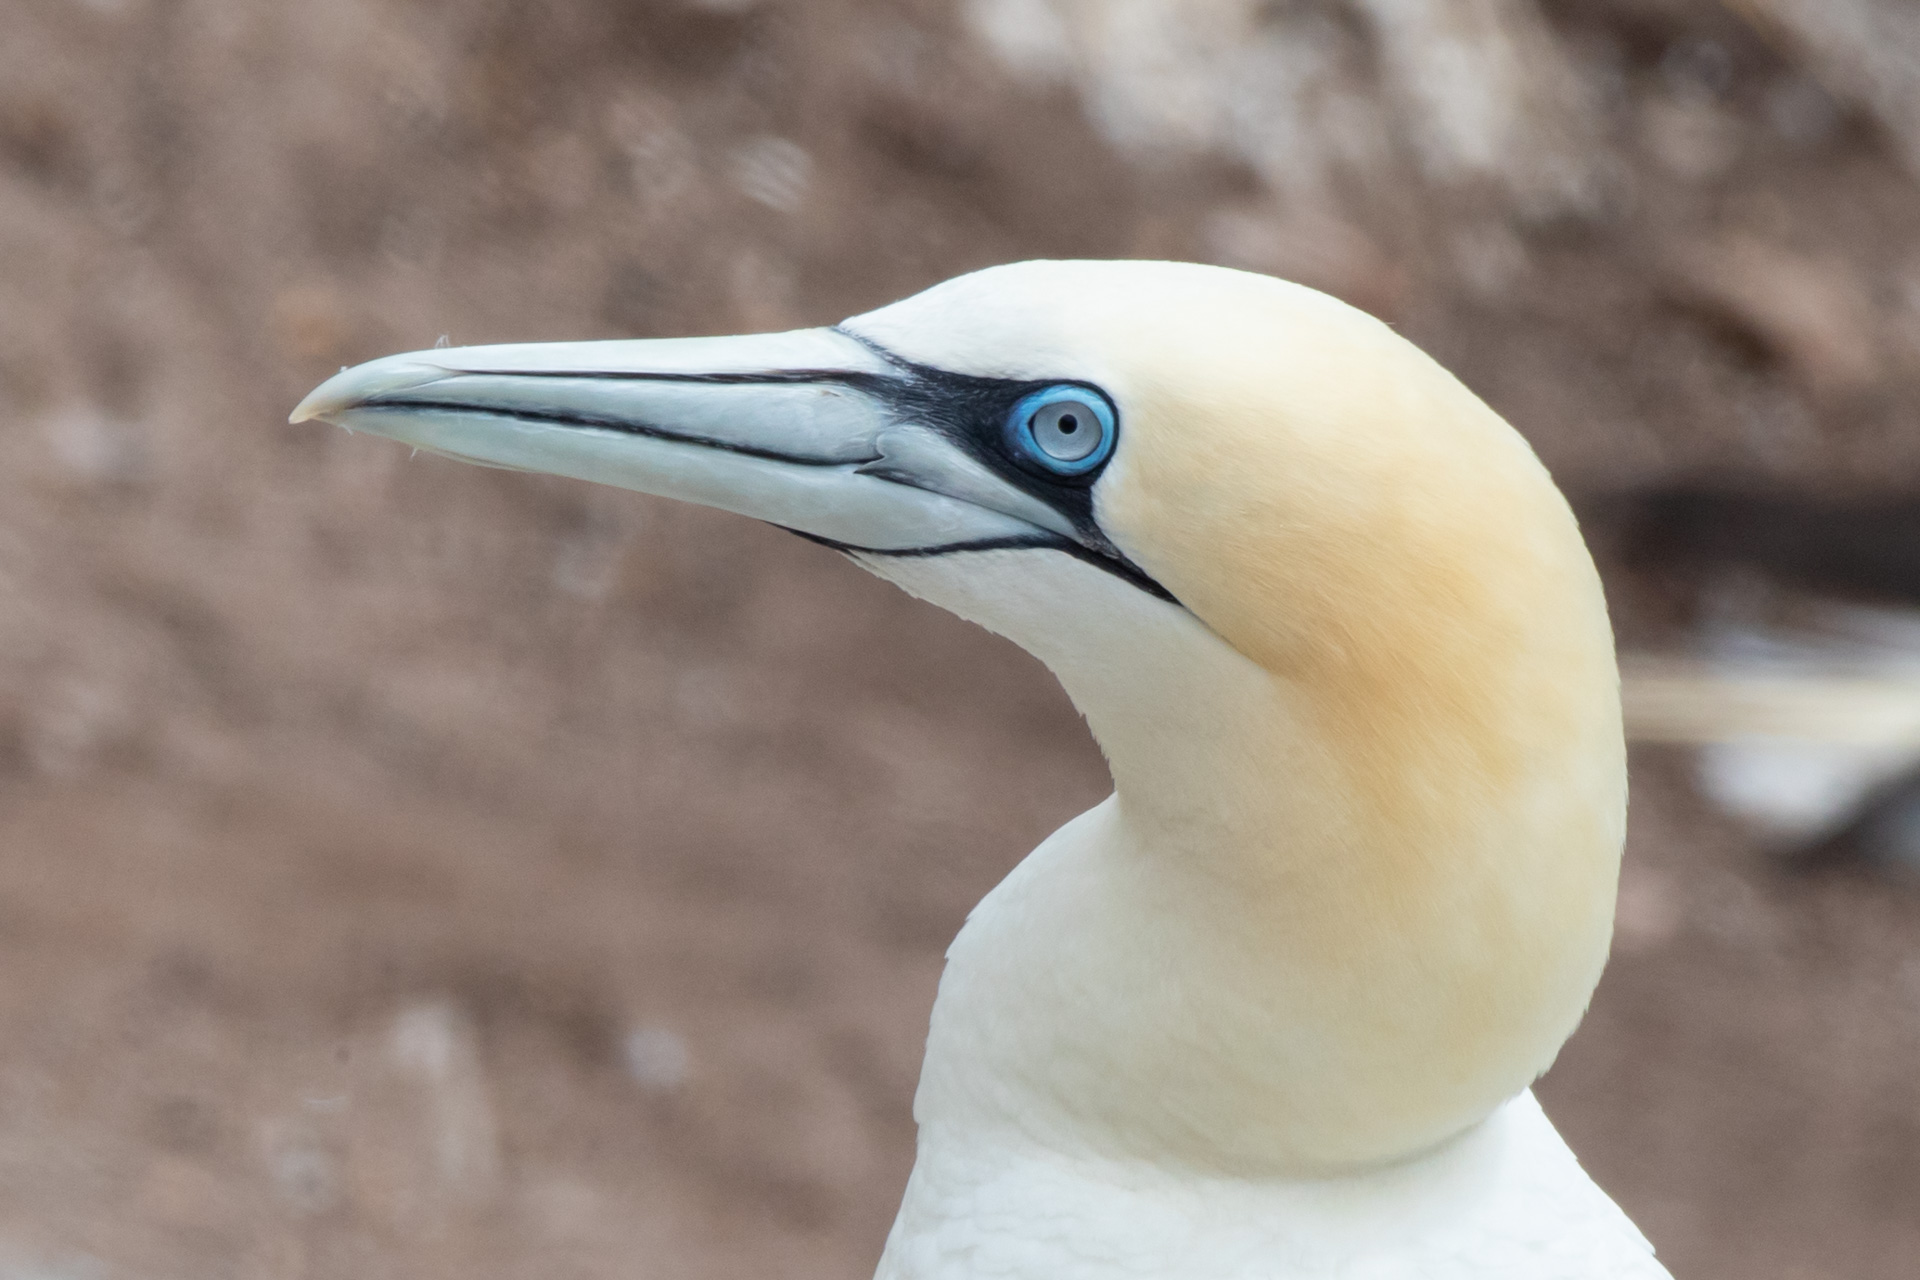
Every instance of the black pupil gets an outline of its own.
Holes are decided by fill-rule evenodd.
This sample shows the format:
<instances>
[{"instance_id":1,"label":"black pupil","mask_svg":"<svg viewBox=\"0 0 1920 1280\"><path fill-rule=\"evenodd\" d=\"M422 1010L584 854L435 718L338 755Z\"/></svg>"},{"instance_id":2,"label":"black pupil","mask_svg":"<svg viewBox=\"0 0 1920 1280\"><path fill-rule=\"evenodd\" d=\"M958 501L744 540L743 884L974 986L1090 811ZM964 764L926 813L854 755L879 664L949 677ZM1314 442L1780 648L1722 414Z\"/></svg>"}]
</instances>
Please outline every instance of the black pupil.
<instances>
[{"instance_id":1,"label":"black pupil","mask_svg":"<svg viewBox=\"0 0 1920 1280\"><path fill-rule=\"evenodd\" d=\"M1064 434L1071 434L1078 429L1078 420L1072 413L1061 415L1058 421L1058 427Z\"/></svg>"}]
</instances>

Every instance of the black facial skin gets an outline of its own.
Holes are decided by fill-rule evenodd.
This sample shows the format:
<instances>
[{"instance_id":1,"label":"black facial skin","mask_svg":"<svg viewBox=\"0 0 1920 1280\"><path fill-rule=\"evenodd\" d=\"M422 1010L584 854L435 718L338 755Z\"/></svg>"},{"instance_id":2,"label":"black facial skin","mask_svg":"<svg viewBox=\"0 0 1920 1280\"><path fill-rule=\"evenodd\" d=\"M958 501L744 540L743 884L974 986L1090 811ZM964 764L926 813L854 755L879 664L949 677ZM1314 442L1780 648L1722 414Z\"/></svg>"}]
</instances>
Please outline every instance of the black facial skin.
<instances>
[{"instance_id":1,"label":"black facial skin","mask_svg":"<svg viewBox=\"0 0 1920 1280\"><path fill-rule=\"evenodd\" d=\"M898 372L885 374L824 370L786 370L764 373L672 374L619 371L491 371L509 376L728 384L837 384L859 392L889 407L898 421L933 429L1008 483L1042 501L1069 521L1077 536L1070 538L1036 527L1031 534L905 550L879 550L854 546L790 528L788 532L845 553L910 557L1000 549L1045 548L1061 551L1114 575L1157 598L1177 604L1176 598L1117 548L1099 527L1093 513L1092 489L1106 463L1085 474L1062 476L1045 469L1009 447L1005 425L1014 404L1030 393L1050 386L1075 385L1106 401L1105 394L1091 384L1061 380L1021 381L959 374L907 361L866 338L838 329L888 362ZM846 465L687 434L624 418L555 409L480 410L471 405L413 397L404 392L367 399L364 405L388 410L493 413L516 419L682 441L731 452L802 465ZM894 472L885 458L877 456L861 464L861 472L911 485L911 475Z\"/></svg>"},{"instance_id":2,"label":"black facial skin","mask_svg":"<svg viewBox=\"0 0 1920 1280\"><path fill-rule=\"evenodd\" d=\"M1176 598L1117 548L1099 527L1093 513L1092 488L1107 464L1082 474L1060 476L1010 448L1005 427L1010 412L1022 398L1044 387L1078 385L1112 406L1102 390L1087 383L1060 380L1024 381L964 375L908 361L862 336L835 328L895 366L899 376L839 375L839 379L893 408L898 420L934 429L1009 484L1037 498L1068 519L1078 536L1072 540L1038 528L1030 535L898 552L867 552L871 554L922 556L967 550L1044 547L1059 550L1113 574L1156 597L1177 604ZM884 458L861 468L863 472L893 480ZM825 546L836 544L802 533Z\"/></svg>"}]
</instances>

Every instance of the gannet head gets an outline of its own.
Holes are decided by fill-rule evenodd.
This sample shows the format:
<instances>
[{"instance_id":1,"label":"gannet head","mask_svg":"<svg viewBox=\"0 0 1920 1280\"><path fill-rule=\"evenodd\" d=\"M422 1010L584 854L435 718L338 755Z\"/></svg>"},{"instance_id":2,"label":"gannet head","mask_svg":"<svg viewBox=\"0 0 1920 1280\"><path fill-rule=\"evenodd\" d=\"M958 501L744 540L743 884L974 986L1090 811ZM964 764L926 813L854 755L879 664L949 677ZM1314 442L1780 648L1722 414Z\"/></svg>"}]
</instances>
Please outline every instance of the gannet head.
<instances>
[{"instance_id":1,"label":"gannet head","mask_svg":"<svg viewBox=\"0 0 1920 1280\"><path fill-rule=\"evenodd\" d=\"M329 379L295 411L476 462L579 477L736 511L792 529L1025 646L1054 669L1099 738L1116 778L1116 799L1065 830L983 907L955 947L922 1086L922 1116L1010 1127L1043 1141L1235 1169L1333 1169L1404 1157L1461 1131L1543 1071L1582 1013L1607 952L1624 812L1624 762L1611 638L1597 577L1566 505L1521 437L1436 364L1374 319L1302 286L1220 268L1154 262L1031 262L979 271L837 326L775 335L442 349L380 359Z\"/></svg>"}]
</instances>

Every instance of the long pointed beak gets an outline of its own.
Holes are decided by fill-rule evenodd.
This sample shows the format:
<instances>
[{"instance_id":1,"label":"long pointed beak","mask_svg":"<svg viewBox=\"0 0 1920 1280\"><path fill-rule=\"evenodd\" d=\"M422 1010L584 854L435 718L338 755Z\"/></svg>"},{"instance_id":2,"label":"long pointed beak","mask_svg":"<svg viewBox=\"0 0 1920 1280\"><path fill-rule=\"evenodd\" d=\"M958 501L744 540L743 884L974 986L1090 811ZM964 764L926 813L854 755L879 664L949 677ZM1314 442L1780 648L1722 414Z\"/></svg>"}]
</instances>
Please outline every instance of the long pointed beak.
<instances>
[{"instance_id":1,"label":"long pointed beak","mask_svg":"<svg viewBox=\"0 0 1920 1280\"><path fill-rule=\"evenodd\" d=\"M913 416L912 371L837 329L739 337L515 345L439 349L392 356L347 369L315 389L291 414L292 422L320 419L480 464L575 477L737 512L851 549L909 552L1023 542L1038 537L1074 535L1072 526L1050 507L1000 479Z\"/></svg>"}]
</instances>

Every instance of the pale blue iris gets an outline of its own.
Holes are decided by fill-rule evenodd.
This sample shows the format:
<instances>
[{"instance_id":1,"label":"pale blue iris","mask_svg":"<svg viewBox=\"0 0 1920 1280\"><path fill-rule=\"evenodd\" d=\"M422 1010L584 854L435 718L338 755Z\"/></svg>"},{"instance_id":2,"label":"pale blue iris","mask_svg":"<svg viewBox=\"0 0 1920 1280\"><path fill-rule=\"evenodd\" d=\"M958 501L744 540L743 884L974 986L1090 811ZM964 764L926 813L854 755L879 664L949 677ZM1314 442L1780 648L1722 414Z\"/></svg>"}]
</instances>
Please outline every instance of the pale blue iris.
<instances>
[{"instance_id":1,"label":"pale blue iris","mask_svg":"<svg viewBox=\"0 0 1920 1280\"><path fill-rule=\"evenodd\" d=\"M1056 385L1031 393L1015 404L1007 422L1010 444L1020 456L1057 475L1085 475L1101 465L1111 454L1116 434L1116 419L1111 405L1098 393L1084 386Z\"/></svg>"}]
</instances>

